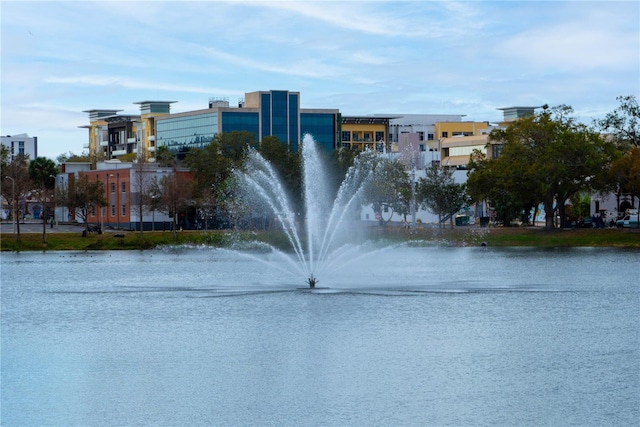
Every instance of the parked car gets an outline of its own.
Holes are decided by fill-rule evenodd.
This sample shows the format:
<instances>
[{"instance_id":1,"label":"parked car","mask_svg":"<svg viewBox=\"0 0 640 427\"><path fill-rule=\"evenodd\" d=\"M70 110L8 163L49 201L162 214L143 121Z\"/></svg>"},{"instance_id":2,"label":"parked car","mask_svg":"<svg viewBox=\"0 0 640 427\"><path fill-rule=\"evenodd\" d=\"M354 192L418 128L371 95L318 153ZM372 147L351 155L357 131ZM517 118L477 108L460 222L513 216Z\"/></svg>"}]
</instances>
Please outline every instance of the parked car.
<instances>
[{"instance_id":1,"label":"parked car","mask_svg":"<svg viewBox=\"0 0 640 427\"><path fill-rule=\"evenodd\" d=\"M640 228L640 216L638 210L628 210L623 218L618 220L616 223L617 227L632 228Z\"/></svg>"}]
</instances>

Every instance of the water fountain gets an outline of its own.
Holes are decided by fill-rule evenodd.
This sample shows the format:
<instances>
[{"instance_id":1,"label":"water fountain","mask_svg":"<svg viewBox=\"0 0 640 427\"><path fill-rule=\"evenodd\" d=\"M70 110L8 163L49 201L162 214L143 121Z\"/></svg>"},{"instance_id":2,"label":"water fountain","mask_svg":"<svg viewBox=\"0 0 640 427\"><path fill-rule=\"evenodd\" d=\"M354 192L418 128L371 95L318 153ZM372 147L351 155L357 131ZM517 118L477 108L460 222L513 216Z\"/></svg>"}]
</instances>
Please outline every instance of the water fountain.
<instances>
[{"instance_id":1,"label":"water fountain","mask_svg":"<svg viewBox=\"0 0 640 427\"><path fill-rule=\"evenodd\" d=\"M353 259L355 252L359 247L351 239L353 232L348 226L353 223L354 215L359 214L360 200L367 182L372 178L373 154L359 156L347 173L334 199L328 187L328 176L316 143L311 135L306 134L303 139L302 148L303 170L303 197L305 217L303 222L299 221L299 215L294 211L280 179L270 163L263 158L257 151L250 151L244 169L238 176L242 189L255 196L266 206L286 235L292 249L293 254L286 254L272 247L272 251L282 256L306 281L310 288L315 288L319 282L318 277L329 269L338 268L345 259Z\"/></svg>"}]
</instances>

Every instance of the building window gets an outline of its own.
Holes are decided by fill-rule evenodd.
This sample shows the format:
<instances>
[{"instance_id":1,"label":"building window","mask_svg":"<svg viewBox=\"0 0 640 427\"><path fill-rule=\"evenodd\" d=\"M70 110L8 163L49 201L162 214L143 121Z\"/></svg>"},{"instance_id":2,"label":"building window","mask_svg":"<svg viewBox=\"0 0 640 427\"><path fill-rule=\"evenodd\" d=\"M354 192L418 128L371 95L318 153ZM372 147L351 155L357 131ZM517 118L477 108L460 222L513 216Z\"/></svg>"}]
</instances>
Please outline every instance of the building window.
<instances>
[{"instance_id":1,"label":"building window","mask_svg":"<svg viewBox=\"0 0 640 427\"><path fill-rule=\"evenodd\" d=\"M347 142L351 140L351 133L348 131L342 131L342 141L343 141Z\"/></svg>"},{"instance_id":2,"label":"building window","mask_svg":"<svg viewBox=\"0 0 640 427\"><path fill-rule=\"evenodd\" d=\"M499 157L502 151L503 147L502 145L492 145L492 149L493 159L495 159Z\"/></svg>"},{"instance_id":3,"label":"building window","mask_svg":"<svg viewBox=\"0 0 640 427\"><path fill-rule=\"evenodd\" d=\"M446 132L442 132L442 138L447 138L448 136L448 132L444 131Z\"/></svg>"},{"instance_id":4,"label":"building window","mask_svg":"<svg viewBox=\"0 0 640 427\"><path fill-rule=\"evenodd\" d=\"M419 141L424 141L424 132L420 131L418 131Z\"/></svg>"},{"instance_id":5,"label":"building window","mask_svg":"<svg viewBox=\"0 0 640 427\"><path fill-rule=\"evenodd\" d=\"M384 132L377 131L375 134L375 138L376 142L384 141Z\"/></svg>"},{"instance_id":6,"label":"building window","mask_svg":"<svg viewBox=\"0 0 640 427\"><path fill-rule=\"evenodd\" d=\"M115 209L116 211L115 202L115 183L111 183L110 193L110 202L111 210L110 208L111 214L111 216L115 216L116 214Z\"/></svg>"},{"instance_id":7,"label":"building window","mask_svg":"<svg viewBox=\"0 0 640 427\"><path fill-rule=\"evenodd\" d=\"M126 216L126 204L122 204L121 209L121 214L123 217Z\"/></svg>"},{"instance_id":8,"label":"building window","mask_svg":"<svg viewBox=\"0 0 640 427\"><path fill-rule=\"evenodd\" d=\"M426 151L425 144L420 144L419 147L419 151L423 152Z\"/></svg>"},{"instance_id":9,"label":"building window","mask_svg":"<svg viewBox=\"0 0 640 427\"><path fill-rule=\"evenodd\" d=\"M429 133L427 136L427 138L429 141L434 140L434 135L433 133Z\"/></svg>"}]
</instances>

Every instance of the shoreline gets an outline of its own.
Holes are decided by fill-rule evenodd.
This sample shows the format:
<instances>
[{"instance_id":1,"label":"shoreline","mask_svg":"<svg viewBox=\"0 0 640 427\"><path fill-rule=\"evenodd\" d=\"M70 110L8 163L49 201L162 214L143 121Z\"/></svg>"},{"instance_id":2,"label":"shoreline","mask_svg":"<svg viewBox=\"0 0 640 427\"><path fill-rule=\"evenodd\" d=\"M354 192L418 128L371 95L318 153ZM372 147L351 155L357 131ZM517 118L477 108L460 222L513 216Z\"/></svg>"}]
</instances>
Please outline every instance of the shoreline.
<instances>
[{"instance_id":1,"label":"shoreline","mask_svg":"<svg viewBox=\"0 0 640 427\"><path fill-rule=\"evenodd\" d=\"M174 240L172 231L147 231L143 232L111 229L105 231L101 234L91 233L86 237L82 237L83 226L58 224L52 229L47 225L46 243L42 243L42 223L32 224L31 231L21 232L21 243L16 242L16 234L3 222L0 237L0 248L1 252L44 251L57 251L72 250L79 251L102 250L145 250L163 246L182 245L204 245L222 248L245 242L260 241L285 250L289 246L286 237L278 231L187 230L178 232ZM408 229L396 226L385 227L369 226L362 228L365 234L363 240L398 243L403 242L422 241L439 246L542 247L550 248L559 247L595 247L640 248L640 229L617 228L589 229L566 229L546 230L539 226L519 227L491 227L459 226L452 229L424 226Z\"/></svg>"}]
</instances>

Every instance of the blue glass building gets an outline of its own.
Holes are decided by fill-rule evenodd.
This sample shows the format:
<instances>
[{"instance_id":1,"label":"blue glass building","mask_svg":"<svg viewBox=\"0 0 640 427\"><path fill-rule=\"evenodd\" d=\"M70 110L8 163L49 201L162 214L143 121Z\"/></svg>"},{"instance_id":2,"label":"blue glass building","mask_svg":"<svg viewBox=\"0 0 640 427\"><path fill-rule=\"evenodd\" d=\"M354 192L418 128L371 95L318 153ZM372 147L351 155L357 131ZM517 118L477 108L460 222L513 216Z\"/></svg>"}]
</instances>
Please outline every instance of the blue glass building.
<instances>
[{"instance_id":1,"label":"blue glass building","mask_svg":"<svg viewBox=\"0 0 640 427\"><path fill-rule=\"evenodd\" d=\"M237 131L246 131L254 134L258 143L268 136L274 136L290 147L292 151L297 151L301 140L307 132L312 135L317 143L328 152L338 147L339 124L340 116L338 109L300 109L300 92L279 91L274 90L245 93L245 100L236 107L230 107L227 100L210 101L208 109L172 114L156 118L156 140L158 146L165 146L175 154L183 153L192 148L201 148L208 144L216 134Z\"/></svg>"}]
</instances>

